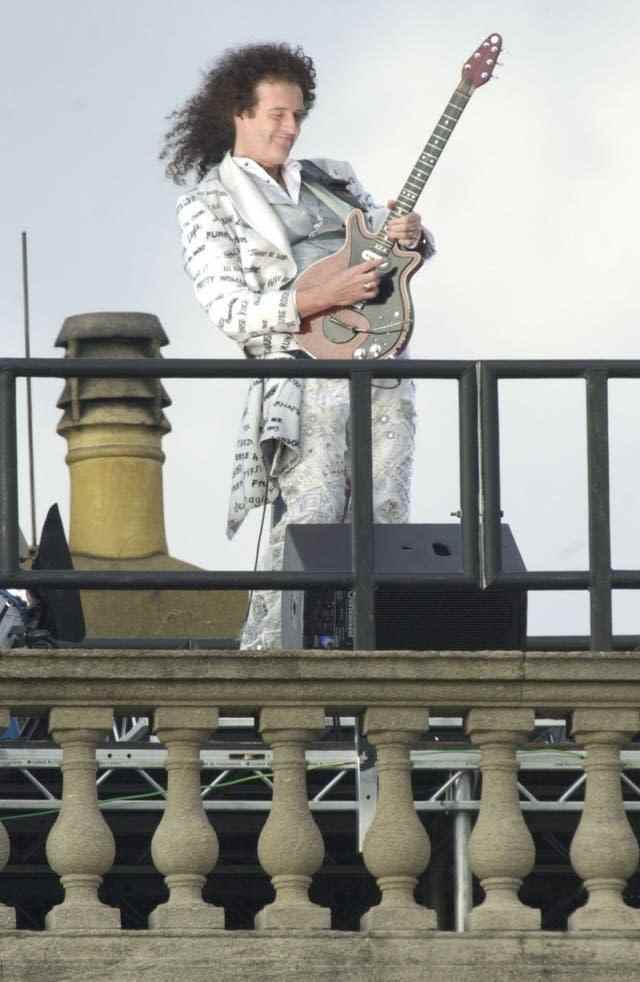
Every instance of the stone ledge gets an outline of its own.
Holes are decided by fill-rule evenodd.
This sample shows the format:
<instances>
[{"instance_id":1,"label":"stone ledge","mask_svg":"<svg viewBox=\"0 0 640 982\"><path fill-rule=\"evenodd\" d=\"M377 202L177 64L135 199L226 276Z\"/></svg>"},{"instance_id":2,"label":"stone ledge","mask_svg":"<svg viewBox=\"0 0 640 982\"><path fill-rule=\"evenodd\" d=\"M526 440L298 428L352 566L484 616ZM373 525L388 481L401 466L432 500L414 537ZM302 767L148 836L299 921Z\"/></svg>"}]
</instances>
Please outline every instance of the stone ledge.
<instances>
[{"instance_id":1,"label":"stone ledge","mask_svg":"<svg viewBox=\"0 0 640 982\"><path fill-rule=\"evenodd\" d=\"M570 982L635 982L640 979L640 937L636 932L592 933L579 938L554 932L473 932L463 935L440 932L383 932L367 935L331 931L286 933L230 932L105 932L53 934L23 931L3 933L0 937L0 978L21 982L125 982L172 982L176 976L195 982L238 982L336 982L423 982L427 978L437 978L439 982Z\"/></svg>"},{"instance_id":2,"label":"stone ledge","mask_svg":"<svg viewBox=\"0 0 640 982\"><path fill-rule=\"evenodd\" d=\"M317 651L259 652L216 651L182 652L123 650L13 650L0 654L0 683L5 704L28 713L49 706L114 706L120 710L146 713L159 705L218 706L233 714L271 705L316 706L342 711L382 705L418 706L456 715L470 707L530 707L563 713L579 707L636 708L640 703L640 653L428 652L321 652Z\"/></svg>"}]
</instances>

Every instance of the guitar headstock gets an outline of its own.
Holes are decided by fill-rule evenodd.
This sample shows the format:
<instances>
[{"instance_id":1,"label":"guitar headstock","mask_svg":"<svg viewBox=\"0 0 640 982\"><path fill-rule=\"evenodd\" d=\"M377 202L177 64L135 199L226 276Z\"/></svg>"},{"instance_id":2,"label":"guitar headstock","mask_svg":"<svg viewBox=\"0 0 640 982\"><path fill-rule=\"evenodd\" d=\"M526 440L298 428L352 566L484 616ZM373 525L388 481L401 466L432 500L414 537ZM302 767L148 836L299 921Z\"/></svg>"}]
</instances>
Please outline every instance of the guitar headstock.
<instances>
[{"instance_id":1,"label":"guitar headstock","mask_svg":"<svg viewBox=\"0 0 640 982\"><path fill-rule=\"evenodd\" d=\"M462 70L462 80L470 82L475 89L489 81L492 75L498 58L502 49L502 38L498 33L493 33L486 38L465 63Z\"/></svg>"}]
</instances>

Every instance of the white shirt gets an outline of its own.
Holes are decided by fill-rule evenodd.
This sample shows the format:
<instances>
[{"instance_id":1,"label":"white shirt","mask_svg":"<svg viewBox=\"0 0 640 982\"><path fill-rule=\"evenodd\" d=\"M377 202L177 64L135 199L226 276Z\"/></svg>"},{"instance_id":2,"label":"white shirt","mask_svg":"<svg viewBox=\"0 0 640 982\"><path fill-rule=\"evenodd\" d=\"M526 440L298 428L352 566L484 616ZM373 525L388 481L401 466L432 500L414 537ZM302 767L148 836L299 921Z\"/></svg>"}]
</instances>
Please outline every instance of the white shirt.
<instances>
[{"instance_id":1,"label":"white shirt","mask_svg":"<svg viewBox=\"0 0 640 982\"><path fill-rule=\"evenodd\" d=\"M281 172L288 194L296 205L299 201L301 182L301 165L299 161L289 158L281 168ZM249 157L234 156L233 160L238 166L262 180L282 190L282 186L258 163Z\"/></svg>"}]
</instances>

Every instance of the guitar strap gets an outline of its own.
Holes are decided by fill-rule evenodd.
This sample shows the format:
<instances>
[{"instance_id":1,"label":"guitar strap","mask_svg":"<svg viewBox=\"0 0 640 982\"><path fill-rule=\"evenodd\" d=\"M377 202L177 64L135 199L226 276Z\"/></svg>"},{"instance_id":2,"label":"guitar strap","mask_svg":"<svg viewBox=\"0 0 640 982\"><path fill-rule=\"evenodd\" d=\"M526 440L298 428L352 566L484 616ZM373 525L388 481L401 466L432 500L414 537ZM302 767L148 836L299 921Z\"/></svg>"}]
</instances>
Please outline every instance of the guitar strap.
<instances>
[{"instance_id":1,"label":"guitar strap","mask_svg":"<svg viewBox=\"0 0 640 982\"><path fill-rule=\"evenodd\" d=\"M347 190L348 181L333 177L313 162L309 160L301 160L301 177L303 182L314 195L331 209L343 222L351 211L355 208L362 209L361 202Z\"/></svg>"}]
</instances>

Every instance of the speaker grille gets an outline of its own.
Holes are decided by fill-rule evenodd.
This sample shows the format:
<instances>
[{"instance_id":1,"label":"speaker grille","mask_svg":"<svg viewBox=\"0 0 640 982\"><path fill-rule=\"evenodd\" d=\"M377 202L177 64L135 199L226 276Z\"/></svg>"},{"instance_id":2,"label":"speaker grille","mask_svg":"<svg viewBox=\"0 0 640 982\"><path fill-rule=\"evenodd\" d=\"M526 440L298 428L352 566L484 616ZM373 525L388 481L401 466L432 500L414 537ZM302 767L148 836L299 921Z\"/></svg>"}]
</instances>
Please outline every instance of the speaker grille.
<instances>
[{"instance_id":1,"label":"speaker grille","mask_svg":"<svg viewBox=\"0 0 640 982\"><path fill-rule=\"evenodd\" d=\"M415 587L410 590L380 590L375 597L377 647L386 650L399 647L399 640L406 649L423 650L479 650L483 649L504 650L519 648L523 646L526 611L523 594L511 591L507 593L469 593L445 594Z\"/></svg>"}]
</instances>

